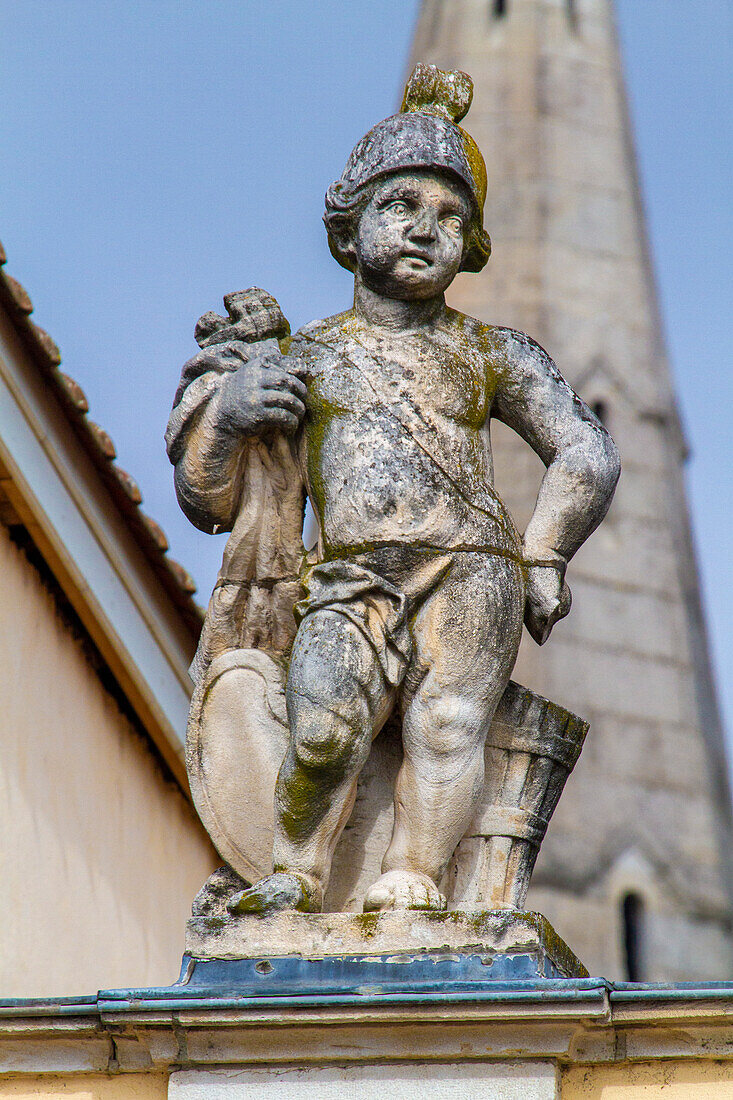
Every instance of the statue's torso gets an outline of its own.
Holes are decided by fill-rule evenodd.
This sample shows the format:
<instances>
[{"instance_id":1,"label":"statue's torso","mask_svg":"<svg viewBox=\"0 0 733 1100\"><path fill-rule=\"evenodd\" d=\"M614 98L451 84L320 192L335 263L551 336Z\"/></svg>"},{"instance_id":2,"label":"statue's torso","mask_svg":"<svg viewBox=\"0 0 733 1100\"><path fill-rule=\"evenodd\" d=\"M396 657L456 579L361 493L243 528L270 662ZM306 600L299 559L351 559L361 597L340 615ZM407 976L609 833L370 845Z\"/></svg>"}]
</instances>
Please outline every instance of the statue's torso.
<instances>
[{"instance_id":1,"label":"statue's torso","mask_svg":"<svg viewBox=\"0 0 733 1100\"><path fill-rule=\"evenodd\" d=\"M442 547L492 547L511 552L517 548L516 534L493 490L493 471L488 423L496 383L485 349L449 317L445 324L427 332L397 333L367 325L349 313L306 330L296 340L294 349L307 363L308 402L304 426L305 464L309 493L320 520L325 553L337 554L393 541Z\"/></svg>"}]
</instances>

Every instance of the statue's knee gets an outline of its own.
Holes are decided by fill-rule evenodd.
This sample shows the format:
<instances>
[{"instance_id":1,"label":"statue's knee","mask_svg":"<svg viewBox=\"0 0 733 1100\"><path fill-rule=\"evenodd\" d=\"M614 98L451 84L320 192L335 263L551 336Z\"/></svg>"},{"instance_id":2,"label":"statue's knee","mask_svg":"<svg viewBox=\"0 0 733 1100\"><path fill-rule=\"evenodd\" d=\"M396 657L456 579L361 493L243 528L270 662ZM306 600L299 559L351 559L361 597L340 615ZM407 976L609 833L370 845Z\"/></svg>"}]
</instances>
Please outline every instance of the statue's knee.
<instances>
[{"instance_id":1,"label":"statue's knee","mask_svg":"<svg viewBox=\"0 0 733 1100\"><path fill-rule=\"evenodd\" d=\"M381 686L381 675L372 648L356 625L340 613L326 610L308 615L298 631L292 655L288 679L289 689L306 690L309 697L321 700L330 706L335 702L339 708L348 708L352 701L364 695L371 696Z\"/></svg>"},{"instance_id":2,"label":"statue's knee","mask_svg":"<svg viewBox=\"0 0 733 1100\"><path fill-rule=\"evenodd\" d=\"M317 771L325 773L342 773L358 754L361 741L359 731L334 715L327 716L322 713L320 720L303 724L294 730L294 743L295 755L300 765L308 771Z\"/></svg>"},{"instance_id":3,"label":"statue's knee","mask_svg":"<svg viewBox=\"0 0 733 1100\"><path fill-rule=\"evenodd\" d=\"M409 716L412 738L422 743L432 754L443 757L470 756L483 741L487 726L486 708L474 699L456 695L442 694L415 701L410 709Z\"/></svg>"}]
</instances>

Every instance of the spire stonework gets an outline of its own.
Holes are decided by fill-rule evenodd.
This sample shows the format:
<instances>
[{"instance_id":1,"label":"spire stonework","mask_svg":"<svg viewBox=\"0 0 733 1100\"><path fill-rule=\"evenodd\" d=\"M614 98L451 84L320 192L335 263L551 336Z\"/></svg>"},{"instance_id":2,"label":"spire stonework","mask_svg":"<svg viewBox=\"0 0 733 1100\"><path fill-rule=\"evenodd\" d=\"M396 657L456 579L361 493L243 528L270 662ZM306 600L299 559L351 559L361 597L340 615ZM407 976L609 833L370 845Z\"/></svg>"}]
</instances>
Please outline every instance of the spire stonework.
<instances>
[{"instance_id":1,"label":"spire stonework","mask_svg":"<svg viewBox=\"0 0 733 1100\"><path fill-rule=\"evenodd\" d=\"M542 652L525 636L514 678L590 719L592 731L544 841L527 904L544 913L592 971L617 979L672 981L731 977L731 810L723 739L710 666L683 485L684 446L667 363L639 193L611 0L424 0L410 60L469 72L475 81L471 129L487 161L489 183L485 219L495 255L481 274L460 275L448 296L450 304L478 318L529 332L545 346L569 381L604 420L620 447L624 471L609 519L573 560L568 576L576 605ZM498 423L493 433L498 489L522 529L531 511L543 467L520 440Z\"/></svg>"}]
</instances>

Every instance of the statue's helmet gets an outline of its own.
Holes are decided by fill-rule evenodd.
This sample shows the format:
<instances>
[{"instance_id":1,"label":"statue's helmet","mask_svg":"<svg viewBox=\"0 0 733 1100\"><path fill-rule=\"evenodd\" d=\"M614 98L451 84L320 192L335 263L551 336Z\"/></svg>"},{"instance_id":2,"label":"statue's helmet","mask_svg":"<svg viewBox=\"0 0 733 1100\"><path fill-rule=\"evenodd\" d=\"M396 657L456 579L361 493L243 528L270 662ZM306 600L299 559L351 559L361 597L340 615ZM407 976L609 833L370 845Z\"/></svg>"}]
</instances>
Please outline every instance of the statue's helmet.
<instances>
[{"instance_id":1,"label":"statue's helmet","mask_svg":"<svg viewBox=\"0 0 733 1100\"><path fill-rule=\"evenodd\" d=\"M355 146L340 177L327 191L325 220L331 252L341 265L353 271L355 266L353 251L344 247L344 231L358 207L358 200L366 185L390 174L412 170L435 170L457 177L469 191L473 215L460 270L478 272L486 265L491 249L490 239L483 227L483 208L487 191L487 176L485 162L473 138L458 125L469 109L473 93L472 78L462 71L442 71L431 65L417 64L407 83L400 112L378 123Z\"/></svg>"}]
</instances>

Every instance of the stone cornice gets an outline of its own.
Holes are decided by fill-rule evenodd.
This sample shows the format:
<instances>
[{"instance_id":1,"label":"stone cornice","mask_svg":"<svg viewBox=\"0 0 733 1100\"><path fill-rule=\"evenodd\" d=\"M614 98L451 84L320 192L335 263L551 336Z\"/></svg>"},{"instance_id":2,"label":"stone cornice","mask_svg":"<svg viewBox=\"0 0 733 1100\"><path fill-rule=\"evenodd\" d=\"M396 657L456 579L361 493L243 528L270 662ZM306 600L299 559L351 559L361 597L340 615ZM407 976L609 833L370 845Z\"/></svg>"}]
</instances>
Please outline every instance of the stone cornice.
<instances>
[{"instance_id":1,"label":"stone cornice","mask_svg":"<svg viewBox=\"0 0 733 1100\"><path fill-rule=\"evenodd\" d=\"M671 986L612 985L600 978L575 981L496 983L496 987L471 993L357 993L347 990L327 998L319 995L240 997L233 991L215 995L182 993L181 988L100 992L95 998L64 999L0 1001L0 1074L169 1072L181 1068L268 1064L326 1065L397 1061L459 1061L551 1059L563 1065L604 1064L655 1059L733 1059L733 983Z\"/></svg>"}]
</instances>

